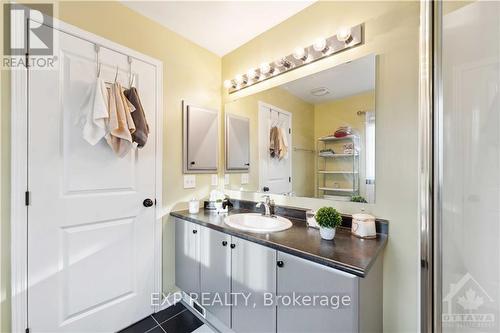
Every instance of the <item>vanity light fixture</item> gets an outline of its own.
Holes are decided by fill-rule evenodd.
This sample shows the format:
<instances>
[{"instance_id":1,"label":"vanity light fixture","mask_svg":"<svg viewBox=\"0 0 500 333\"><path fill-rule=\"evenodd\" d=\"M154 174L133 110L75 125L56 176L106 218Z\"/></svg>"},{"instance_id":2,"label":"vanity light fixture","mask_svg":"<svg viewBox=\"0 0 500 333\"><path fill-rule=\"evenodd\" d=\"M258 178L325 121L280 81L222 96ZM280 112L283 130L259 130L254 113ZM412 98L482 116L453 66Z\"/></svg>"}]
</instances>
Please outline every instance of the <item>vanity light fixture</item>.
<instances>
[{"instance_id":1,"label":"vanity light fixture","mask_svg":"<svg viewBox=\"0 0 500 333\"><path fill-rule=\"evenodd\" d=\"M283 57L275 61L275 65L279 68L280 67L286 67L284 68L289 69L292 65L290 61L285 57Z\"/></svg>"},{"instance_id":2,"label":"vanity light fixture","mask_svg":"<svg viewBox=\"0 0 500 333\"><path fill-rule=\"evenodd\" d=\"M313 48L316 52L320 52L324 54L328 52L329 48L326 38L320 37L315 40L313 44Z\"/></svg>"},{"instance_id":3,"label":"vanity light fixture","mask_svg":"<svg viewBox=\"0 0 500 333\"><path fill-rule=\"evenodd\" d=\"M241 86L242 85L246 84L248 82L246 78L241 74L238 74L235 76L235 80L237 84Z\"/></svg>"},{"instance_id":4,"label":"vanity light fixture","mask_svg":"<svg viewBox=\"0 0 500 333\"><path fill-rule=\"evenodd\" d=\"M264 75L272 74L274 70L269 63L266 62L261 64L259 70L260 68L260 73Z\"/></svg>"},{"instance_id":5,"label":"vanity light fixture","mask_svg":"<svg viewBox=\"0 0 500 333\"><path fill-rule=\"evenodd\" d=\"M343 27L338 30L336 35L338 40L341 42L345 42L343 43L348 44L353 40L351 33L351 29L349 28Z\"/></svg>"},{"instance_id":6,"label":"vanity light fixture","mask_svg":"<svg viewBox=\"0 0 500 333\"><path fill-rule=\"evenodd\" d=\"M314 62L343 51L363 44L363 25L361 24L351 27L343 27L338 30L335 35L325 38L319 38L315 40L313 44L305 47L297 47L292 53L279 58L273 62L264 62L257 68L251 68L244 74L238 74L232 79L224 81L224 87L231 93L245 88L308 64Z\"/></svg>"},{"instance_id":7,"label":"vanity light fixture","mask_svg":"<svg viewBox=\"0 0 500 333\"><path fill-rule=\"evenodd\" d=\"M258 80L259 78L259 74L256 69L255 69L252 68L247 71L247 77L249 81L252 80Z\"/></svg>"},{"instance_id":8,"label":"vanity light fixture","mask_svg":"<svg viewBox=\"0 0 500 333\"><path fill-rule=\"evenodd\" d=\"M236 86L232 80L225 80L223 84L224 88L228 89L231 88L235 88Z\"/></svg>"},{"instance_id":9,"label":"vanity light fixture","mask_svg":"<svg viewBox=\"0 0 500 333\"><path fill-rule=\"evenodd\" d=\"M293 55L293 57L297 60L306 61L308 55L306 49L302 47L298 47L294 50Z\"/></svg>"}]
</instances>

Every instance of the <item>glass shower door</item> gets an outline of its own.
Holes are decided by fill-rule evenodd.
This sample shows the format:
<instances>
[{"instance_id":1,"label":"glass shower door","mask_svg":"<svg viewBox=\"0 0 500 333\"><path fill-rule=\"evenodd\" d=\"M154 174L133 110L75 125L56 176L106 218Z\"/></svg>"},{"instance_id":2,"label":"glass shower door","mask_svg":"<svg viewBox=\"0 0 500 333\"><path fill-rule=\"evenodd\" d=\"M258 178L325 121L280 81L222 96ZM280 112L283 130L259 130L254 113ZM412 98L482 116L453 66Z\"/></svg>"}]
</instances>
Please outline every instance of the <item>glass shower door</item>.
<instances>
[{"instance_id":1,"label":"glass shower door","mask_svg":"<svg viewBox=\"0 0 500 333\"><path fill-rule=\"evenodd\" d=\"M439 152L442 163L441 200L437 208L441 221L441 322L442 332L499 332L500 276L500 95L500 2L477 1L473 2L443 2L441 21L441 69L442 108L440 116L441 148Z\"/></svg>"}]
</instances>

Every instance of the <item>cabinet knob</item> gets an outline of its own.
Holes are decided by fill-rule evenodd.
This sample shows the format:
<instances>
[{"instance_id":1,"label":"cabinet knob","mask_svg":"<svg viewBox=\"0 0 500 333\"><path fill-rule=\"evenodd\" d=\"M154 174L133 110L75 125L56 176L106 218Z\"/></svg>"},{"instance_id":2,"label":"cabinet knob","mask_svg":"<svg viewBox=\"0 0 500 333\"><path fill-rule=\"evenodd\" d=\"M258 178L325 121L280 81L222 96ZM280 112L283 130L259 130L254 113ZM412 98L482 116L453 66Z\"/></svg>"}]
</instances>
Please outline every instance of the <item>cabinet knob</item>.
<instances>
[{"instance_id":1,"label":"cabinet knob","mask_svg":"<svg viewBox=\"0 0 500 333\"><path fill-rule=\"evenodd\" d=\"M237 246L233 243L230 245L231 249L233 249Z\"/></svg>"},{"instance_id":2,"label":"cabinet knob","mask_svg":"<svg viewBox=\"0 0 500 333\"><path fill-rule=\"evenodd\" d=\"M284 262L280 260L278 261L277 262L277 266L279 267L283 267L284 266Z\"/></svg>"},{"instance_id":3,"label":"cabinet knob","mask_svg":"<svg viewBox=\"0 0 500 333\"><path fill-rule=\"evenodd\" d=\"M193 235L194 234L197 234L198 231L196 230L192 230Z\"/></svg>"},{"instance_id":4,"label":"cabinet knob","mask_svg":"<svg viewBox=\"0 0 500 333\"><path fill-rule=\"evenodd\" d=\"M222 241L222 246L227 246L227 241Z\"/></svg>"},{"instance_id":5,"label":"cabinet knob","mask_svg":"<svg viewBox=\"0 0 500 333\"><path fill-rule=\"evenodd\" d=\"M191 161L190 164L191 165L195 165L195 161Z\"/></svg>"}]
</instances>

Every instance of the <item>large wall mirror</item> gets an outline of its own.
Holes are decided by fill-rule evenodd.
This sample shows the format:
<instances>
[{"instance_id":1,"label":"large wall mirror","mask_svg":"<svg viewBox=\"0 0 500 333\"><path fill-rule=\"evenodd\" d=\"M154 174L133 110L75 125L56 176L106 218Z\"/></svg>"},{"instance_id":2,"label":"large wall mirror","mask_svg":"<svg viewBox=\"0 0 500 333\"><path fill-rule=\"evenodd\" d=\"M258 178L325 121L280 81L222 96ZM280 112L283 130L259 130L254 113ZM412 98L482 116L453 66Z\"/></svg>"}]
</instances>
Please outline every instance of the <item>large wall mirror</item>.
<instances>
[{"instance_id":1,"label":"large wall mirror","mask_svg":"<svg viewBox=\"0 0 500 333\"><path fill-rule=\"evenodd\" d=\"M226 147L240 147L241 152L234 152L234 148L226 151L226 165L231 165L234 161L243 162L242 156L249 154L249 167L238 170L233 169L226 176L226 188L236 190L336 200L375 203L375 179L376 55L369 55L259 93L241 98L225 105L226 117L242 121L248 125L248 131L236 130L246 137L240 139L234 136L238 133L229 128L233 135L226 135Z\"/></svg>"}]
</instances>

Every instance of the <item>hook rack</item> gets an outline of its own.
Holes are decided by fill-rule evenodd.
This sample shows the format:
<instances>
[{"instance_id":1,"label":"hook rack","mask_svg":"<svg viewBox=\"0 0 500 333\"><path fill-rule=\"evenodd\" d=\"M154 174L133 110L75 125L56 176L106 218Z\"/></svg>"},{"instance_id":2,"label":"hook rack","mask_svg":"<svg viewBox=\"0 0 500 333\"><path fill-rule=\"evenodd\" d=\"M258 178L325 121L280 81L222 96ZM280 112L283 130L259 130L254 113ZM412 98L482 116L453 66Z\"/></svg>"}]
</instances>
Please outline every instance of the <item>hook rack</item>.
<instances>
[{"instance_id":1,"label":"hook rack","mask_svg":"<svg viewBox=\"0 0 500 333\"><path fill-rule=\"evenodd\" d=\"M129 65L129 88L132 88L133 83L134 79L134 76L132 72L132 60L133 60L131 56L127 56L127 60Z\"/></svg>"},{"instance_id":2,"label":"hook rack","mask_svg":"<svg viewBox=\"0 0 500 333\"><path fill-rule=\"evenodd\" d=\"M100 51L100 45L96 44L95 43L94 47L96 54L96 59L97 73L97 77L101 76L100 75L101 66L99 57Z\"/></svg>"}]
</instances>

